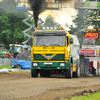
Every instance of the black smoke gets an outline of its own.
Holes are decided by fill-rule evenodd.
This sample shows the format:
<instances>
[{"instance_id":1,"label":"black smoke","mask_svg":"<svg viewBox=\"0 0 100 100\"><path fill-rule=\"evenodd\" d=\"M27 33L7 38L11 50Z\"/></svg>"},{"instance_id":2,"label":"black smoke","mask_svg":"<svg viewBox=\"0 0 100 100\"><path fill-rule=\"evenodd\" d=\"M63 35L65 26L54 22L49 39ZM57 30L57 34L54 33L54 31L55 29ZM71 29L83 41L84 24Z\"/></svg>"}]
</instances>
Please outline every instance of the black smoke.
<instances>
[{"instance_id":1,"label":"black smoke","mask_svg":"<svg viewBox=\"0 0 100 100\"><path fill-rule=\"evenodd\" d=\"M42 11L42 5L44 0L29 0L30 6L31 4L31 9L33 12L35 24L35 27L37 27L38 17L39 15Z\"/></svg>"},{"instance_id":2,"label":"black smoke","mask_svg":"<svg viewBox=\"0 0 100 100\"><path fill-rule=\"evenodd\" d=\"M62 4L64 4L69 3L67 4L71 3L71 1L69 0L28 0L30 4L31 8L31 9L33 12L34 17L35 27L37 27L38 18L39 14L47 8L48 8L48 5L45 3L52 2L57 3L58 2ZM53 6L52 4L51 7ZM70 4L70 5L71 5L72 4Z\"/></svg>"}]
</instances>

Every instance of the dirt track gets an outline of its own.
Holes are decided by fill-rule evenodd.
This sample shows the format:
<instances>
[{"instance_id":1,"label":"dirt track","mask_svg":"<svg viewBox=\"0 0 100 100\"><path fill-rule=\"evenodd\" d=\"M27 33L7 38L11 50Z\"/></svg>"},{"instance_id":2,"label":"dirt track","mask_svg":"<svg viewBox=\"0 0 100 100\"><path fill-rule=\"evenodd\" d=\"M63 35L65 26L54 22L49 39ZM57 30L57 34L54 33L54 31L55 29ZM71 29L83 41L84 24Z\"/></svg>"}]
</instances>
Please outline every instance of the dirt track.
<instances>
[{"instance_id":1,"label":"dirt track","mask_svg":"<svg viewBox=\"0 0 100 100\"><path fill-rule=\"evenodd\" d=\"M30 72L20 72L16 73L0 73L0 100L61 100L63 98L71 98L72 96L81 95L85 95L85 93L89 92L93 92L100 91L100 77L85 77L77 78L67 79L64 77L57 77L53 76L50 78L45 78L41 77L35 78L31 78Z\"/></svg>"}]
</instances>

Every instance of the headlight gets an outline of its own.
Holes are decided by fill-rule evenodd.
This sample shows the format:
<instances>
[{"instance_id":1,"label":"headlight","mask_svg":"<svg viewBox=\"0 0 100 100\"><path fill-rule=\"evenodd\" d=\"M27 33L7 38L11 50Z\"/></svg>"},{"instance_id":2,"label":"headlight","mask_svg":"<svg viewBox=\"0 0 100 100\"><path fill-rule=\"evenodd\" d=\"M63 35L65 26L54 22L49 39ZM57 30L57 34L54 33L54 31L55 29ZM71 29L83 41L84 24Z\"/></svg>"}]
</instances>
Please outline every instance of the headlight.
<instances>
[{"instance_id":1,"label":"headlight","mask_svg":"<svg viewBox=\"0 0 100 100\"><path fill-rule=\"evenodd\" d=\"M65 66L65 63L60 63L60 66Z\"/></svg>"},{"instance_id":2,"label":"headlight","mask_svg":"<svg viewBox=\"0 0 100 100\"><path fill-rule=\"evenodd\" d=\"M33 63L33 66L38 66L38 63Z\"/></svg>"}]
</instances>

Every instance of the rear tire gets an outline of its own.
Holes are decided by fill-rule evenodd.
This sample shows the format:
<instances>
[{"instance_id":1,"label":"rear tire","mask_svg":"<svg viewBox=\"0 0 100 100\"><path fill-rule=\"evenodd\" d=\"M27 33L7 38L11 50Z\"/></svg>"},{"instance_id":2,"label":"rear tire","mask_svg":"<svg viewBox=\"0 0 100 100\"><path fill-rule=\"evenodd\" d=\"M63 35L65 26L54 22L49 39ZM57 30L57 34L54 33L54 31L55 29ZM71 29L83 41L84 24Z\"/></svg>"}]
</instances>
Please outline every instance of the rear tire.
<instances>
[{"instance_id":1,"label":"rear tire","mask_svg":"<svg viewBox=\"0 0 100 100\"><path fill-rule=\"evenodd\" d=\"M65 77L68 78L72 78L73 74L73 70L72 67L73 69L73 64L71 63L68 70L67 68L65 71Z\"/></svg>"},{"instance_id":2,"label":"rear tire","mask_svg":"<svg viewBox=\"0 0 100 100\"><path fill-rule=\"evenodd\" d=\"M77 60L76 67L76 72L73 73L73 75L75 78L79 78L80 76L80 64L79 60Z\"/></svg>"},{"instance_id":3,"label":"rear tire","mask_svg":"<svg viewBox=\"0 0 100 100\"><path fill-rule=\"evenodd\" d=\"M38 77L38 70L36 69L31 69L31 77Z\"/></svg>"}]
</instances>

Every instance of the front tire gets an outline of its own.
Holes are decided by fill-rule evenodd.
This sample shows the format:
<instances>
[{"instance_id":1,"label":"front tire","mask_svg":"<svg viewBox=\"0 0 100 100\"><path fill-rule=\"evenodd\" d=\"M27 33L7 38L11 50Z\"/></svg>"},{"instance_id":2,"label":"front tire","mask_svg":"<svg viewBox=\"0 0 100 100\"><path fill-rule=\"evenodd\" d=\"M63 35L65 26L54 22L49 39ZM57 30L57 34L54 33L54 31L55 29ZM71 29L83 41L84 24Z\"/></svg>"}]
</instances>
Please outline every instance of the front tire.
<instances>
[{"instance_id":1,"label":"front tire","mask_svg":"<svg viewBox=\"0 0 100 100\"><path fill-rule=\"evenodd\" d=\"M38 70L36 69L31 69L31 77L38 77Z\"/></svg>"},{"instance_id":2,"label":"front tire","mask_svg":"<svg viewBox=\"0 0 100 100\"><path fill-rule=\"evenodd\" d=\"M71 63L68 70L67 68L65 71L65 77L68 78L72 78L73 74L73 70L72 67L73 69L73 64Z\"/></svg>"}]
</instances>

